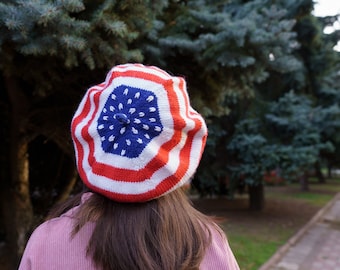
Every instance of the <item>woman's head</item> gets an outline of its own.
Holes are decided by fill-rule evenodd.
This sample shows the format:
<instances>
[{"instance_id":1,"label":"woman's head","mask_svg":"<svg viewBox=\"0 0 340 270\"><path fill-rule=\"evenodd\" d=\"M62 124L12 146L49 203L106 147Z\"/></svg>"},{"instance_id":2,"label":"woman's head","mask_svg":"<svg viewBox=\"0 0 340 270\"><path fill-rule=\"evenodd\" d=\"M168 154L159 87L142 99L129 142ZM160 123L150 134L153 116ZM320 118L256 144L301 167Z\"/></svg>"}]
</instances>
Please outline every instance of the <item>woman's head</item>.
<instances>
[{"instance_id":1,"label":"woman's head","mask_svg":"<svg viewBox=\"0 0 340 270\"><path fill-rule=\"evenodd\" d=\"M179 77L175 77L156 67L137 64L126 64L113 67L108 74L104 82L89 89L82 100L74 116L71 129L76 153L78 171L83 181L90 189L115 201L124 202L145 202L162 196L186 184L194 173L199 163L205 144L207 133L207 129L203 118L191 107L184 79Z\"/></svg>"},{"instance_id":2,"label":"woman's head","mask_svg":"<svg viewBox=\"0 0 340 270\"><path fill-rule=\"evenodd\" d=\"M95 192L76 210L73 234L79 233L85 224L92 222L94 229L87 247L87 253L99 268L104 270L143 269L191 270L198 269L211 240L210 228L215 225L211 219L194 209L182 189L188 184L199 164L207 136L207 127L202 117L191 107L184 78L174 77L156 67L137 64L126 64L113 67L108 74L104 82L88 89L73 118L71 128L76 155L78 171L82 180L89 189ZM78 203L80 196L56 210L50 217L58 215Z\"/></svg>"}]
</instances>

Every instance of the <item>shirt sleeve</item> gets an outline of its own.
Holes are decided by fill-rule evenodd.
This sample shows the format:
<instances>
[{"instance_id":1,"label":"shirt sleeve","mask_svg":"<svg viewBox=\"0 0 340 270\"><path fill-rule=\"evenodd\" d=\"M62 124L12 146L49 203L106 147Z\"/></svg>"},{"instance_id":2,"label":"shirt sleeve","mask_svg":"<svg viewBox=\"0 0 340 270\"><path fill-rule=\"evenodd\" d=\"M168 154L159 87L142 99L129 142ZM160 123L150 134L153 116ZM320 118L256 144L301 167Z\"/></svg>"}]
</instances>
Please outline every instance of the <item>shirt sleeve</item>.
<instances>
[{"instance_id":1,"label":"shirt sleeve","mask_svg":"<svg viewBox=\"0 0 340 270\"><path fill-rule=\"evenodd\" d=\"M240 269L233 253L230 247L226 236L223 231L216 228L211 228L211 232L212 240L211 244L208 248L205 255L200 267L200 270L206 270L210 269L219 270L238 270Z\"/></svg>"},{"instance_id":2,"label":"shirt sleeve","mask_svg":"<svg viewBox=\"0 0 340 270\"><path fill-rule=\"evenodd\" d=\"M18 270L29 270L33 269L32 266L32 255L34 255L34 250L32 253L32 247L33 245L33 250L35 245L39 244L39 241L36 240L37 236L36 238L37 231L39 231L39 228L37 228L33 233L28 241L26 246L22 257L20 263Z\"/></svg>"},{"instance_id":3,"label":"shirt sleeve","mask_svg":"<svg viewBox=\"0 0 340 270\"><path fill-rule=\"evenodd\" d=\"M19 270L60 270L58 269L69 270L79 269L86 270L91 270L96 269L92 261L91 257L86 256L86 248L94 227L92 223L85 224L79 232L72 238L73 220L65 214L64 216L49 220L40 225L32 234L27 244L19 266Z\"/></svg>"}]
</instances>

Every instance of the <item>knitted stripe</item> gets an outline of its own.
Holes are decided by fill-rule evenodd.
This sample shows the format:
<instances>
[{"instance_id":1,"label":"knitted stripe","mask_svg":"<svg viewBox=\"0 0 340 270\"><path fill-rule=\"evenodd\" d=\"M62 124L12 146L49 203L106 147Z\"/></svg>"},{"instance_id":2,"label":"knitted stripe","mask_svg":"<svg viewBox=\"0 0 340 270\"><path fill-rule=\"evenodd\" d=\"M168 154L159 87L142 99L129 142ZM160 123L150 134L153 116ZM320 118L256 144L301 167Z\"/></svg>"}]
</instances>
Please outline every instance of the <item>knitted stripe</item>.
<instances>
[{"instance_id":1,"label":"knitted stripe","mask_svg":"<svg viewBox=\"0 0 340 270\"><path fill-rule=\"evenodd\" d=\"M125 202L147 201L163 195L186 183L192 176L198 166L206 140L207 130L203 118L191 108L184 79L179 77L174 77L155 67L147 67L140 64L127 64L115 67L110 71L104 83L92 87L87 91L76 112L71 125L71 130L76 153L77 165L80 177L89 188L114 200Z\"/></svg>"}]
</instances>

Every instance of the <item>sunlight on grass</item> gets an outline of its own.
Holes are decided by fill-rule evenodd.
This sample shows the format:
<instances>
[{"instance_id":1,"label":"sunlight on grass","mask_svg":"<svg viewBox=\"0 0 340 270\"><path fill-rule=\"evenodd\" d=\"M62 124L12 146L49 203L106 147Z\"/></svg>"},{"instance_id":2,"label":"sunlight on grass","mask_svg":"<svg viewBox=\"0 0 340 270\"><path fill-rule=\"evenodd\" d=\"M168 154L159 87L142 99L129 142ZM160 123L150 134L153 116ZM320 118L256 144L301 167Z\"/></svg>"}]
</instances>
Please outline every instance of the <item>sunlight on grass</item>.
<instances>
[{"instance_id":1,"label":"sunlight on grass","mask_svg":"<svg viewBox=\"0 0 340 270\"><path fill-rule=\"evenodd\" d=\"M321 207L328 203L333 197L335 195L327 194L311 193L310 191L308 192L291 193L285 194L279 194L275 192L268 192L267 197L274 197L279 200L292 200L292 199L304 202L312 205Z\"/></svg>"},{"instance_id":2,"label":"sunlight on grass","mask_svg":"<svg viewBox=\"0 0 340 270\"><path fill-rule=\"evenodd\" d=\"M313 205L319 206L323 206L333 198L333 195L325 194L320 194L310 193L304 192L306 193L302 193L292 194L292 197L295 198L306 201L307 202Z\"/></svg>"},{"instance_id":3,"label":"sunlight on grass","mask_svg":"<svg viewBox=\"0 0 340 270\"><path fill-rule=\"evenodd\" d=\"M330 180L322 184L318 183L317 178L310 178L309 183L310 181L310 191L300 191L300 183L289 183L284 187L277 187L277 189L281 188L285 188L291 191L286 193L276 192L276 187L269 190L266 195L268 197L273 197L284 200L291 199L296 199L310 204L316 206L322 207L333 198L334 194L340 192L340 182L338 178Z\"/></svg>"},{"instance_id":4,"label":"sunlight on grass","mask_svg":"<svg viewBox=\"0 0 340 270\"><path fill-rule=\"evenodd\" d=\"M221 227L225 228L231 247L241 269L244 270L256 270L274 254L294 233L294 229L288 227L283 224L269 228L264 226L255 230L250 228L248 224L238 224L237 227L227 222Z\"/></svg>"},{"instance_id":5,"label":"sunlight on grass","mask_svg":"<svg viewBox=\"0 0 340 270\"><path fill-rule=\"evenodd\" d=\"M263 263L269 259L272 255L285 241L280 242L274 241L269 241L264 238L249 237L249 235L232 234L228 237L231 244L231 247L238 262L241 270L257 270Z\"/></svg>"}]
</instances>

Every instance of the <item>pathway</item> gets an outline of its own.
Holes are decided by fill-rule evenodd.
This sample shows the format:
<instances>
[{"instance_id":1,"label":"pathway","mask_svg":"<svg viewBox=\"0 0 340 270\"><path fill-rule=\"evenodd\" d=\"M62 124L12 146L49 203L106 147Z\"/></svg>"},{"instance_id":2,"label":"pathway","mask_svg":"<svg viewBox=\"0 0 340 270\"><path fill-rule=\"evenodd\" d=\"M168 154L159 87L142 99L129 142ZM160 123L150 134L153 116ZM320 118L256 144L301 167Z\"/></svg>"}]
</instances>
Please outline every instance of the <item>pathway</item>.
<instances>
[{"instance_id":1,"label":"pathway","mask_svg":"<svg viewBox=\"0 0 340 270\"><path fill-rule=\"evenodd\" d=\"M340 270L340 192L331 201L315 215L311 221L307 224L283 246L273 255L271 259L260 268L260 270Z\"/></svg>"}]
</instances>

